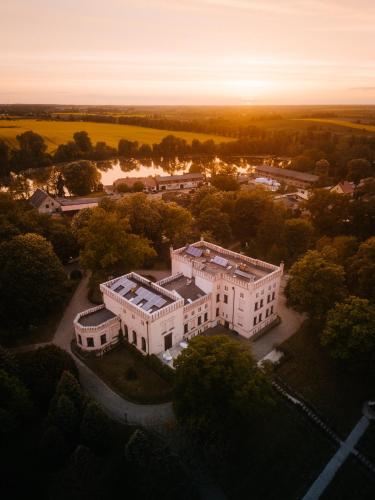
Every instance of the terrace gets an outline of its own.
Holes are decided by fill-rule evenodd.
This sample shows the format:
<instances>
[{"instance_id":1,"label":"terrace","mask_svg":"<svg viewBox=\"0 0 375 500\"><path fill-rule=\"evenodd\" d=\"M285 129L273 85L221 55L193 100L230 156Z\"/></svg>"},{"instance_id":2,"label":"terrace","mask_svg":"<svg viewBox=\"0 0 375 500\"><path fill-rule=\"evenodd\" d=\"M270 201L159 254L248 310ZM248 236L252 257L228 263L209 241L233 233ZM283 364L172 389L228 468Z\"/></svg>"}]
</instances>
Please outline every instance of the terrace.
<instances>
[{"instance_id":1,"label":"terrace","mask_svg":"<svg viewBox=\"0 0 375 500\"><path fill-rule=\"evenodd\" d=\"M181 273L166 279L162 281L162 286L168 290L176 292L180 297L184 299L185 305L193 302L198 299L207 295L206 293L195 284L195 279L186 277Z\"/></svg>"}]
</instances>

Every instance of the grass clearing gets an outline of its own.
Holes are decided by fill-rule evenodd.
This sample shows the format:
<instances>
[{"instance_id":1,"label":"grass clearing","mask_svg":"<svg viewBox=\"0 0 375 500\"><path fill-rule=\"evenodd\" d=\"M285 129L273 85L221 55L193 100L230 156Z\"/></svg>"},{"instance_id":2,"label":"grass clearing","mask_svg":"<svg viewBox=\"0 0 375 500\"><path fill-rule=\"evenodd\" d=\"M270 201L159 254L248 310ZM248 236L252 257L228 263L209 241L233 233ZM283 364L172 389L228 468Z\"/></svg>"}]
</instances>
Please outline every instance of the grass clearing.
<instances>
[{"instance_id":1,"label":"grass clearing","mask_svg":"<svg viewBox=\"0 0 375 500\"><path fill-rule=\"evenodd\" d=\"M375 389L373 383L368 377L345 370L331 359L327 351L320 346L319 337L321 325L305 322L299 330L291 337L281 344L280 349L284 351L285 356L275 373L292 388L299 392L306 400L314 405L317 410L338 433L345 437L356 423L362 414L362 406L365 400L373 398Z\"/></svg>"},{"instance_id":2,"label":"grass clearing","mask_svg":"<svg viewBox=\"0 0 375 500\"><path fill-rule=\"evenodd\" d=\"M4 140L13 147L17 145L16 136L26 131L31 130L43 136L50 152L54 151L58 145L72 140L74 132L85 130L89 135L93 143L100 141L104 141L109 145L116 148L120 139L127 139L133 141L137 141L141 144L150 144L159 143L166 135L173 135L184 139L190 144L194 138L203 141L212 139L217 143L224 142L228 142L234 139L226 137L192 132L184 132L154 129L143 127L117 124L97 123L90 122L35 120L34 119L26 119L22 120L4 120L0 121L0 139Z\"/></svg>"},{"instance_id":3,"label":"grass clearing","mask_svg":"<svg viewBox=\"0 0 375 500\"><path fill-rule=\"evenodd\" d=\"M321 123L336 126L345 127L353 129L364 130L370 132L375 132L375 125L369 125L360 123L356 123L345 120L334 119L306 118L300 119L293 119L296 121L300 121Z\"/></svg>"},{"instance_id":4,"label":"grass clearing","mask_svg":"<svg viewBox=\"0 0 375 500\"><path fill-rule=\"evenodd\" d=\"M107 384L116 392L129 400L140 403L159 403L170 401L171 397L171 384L145 364L144 360L137 356L125 347L122 346L107 353L102 357L90 357L85 360L86 364Z\"/></svg>"}]
</instances>

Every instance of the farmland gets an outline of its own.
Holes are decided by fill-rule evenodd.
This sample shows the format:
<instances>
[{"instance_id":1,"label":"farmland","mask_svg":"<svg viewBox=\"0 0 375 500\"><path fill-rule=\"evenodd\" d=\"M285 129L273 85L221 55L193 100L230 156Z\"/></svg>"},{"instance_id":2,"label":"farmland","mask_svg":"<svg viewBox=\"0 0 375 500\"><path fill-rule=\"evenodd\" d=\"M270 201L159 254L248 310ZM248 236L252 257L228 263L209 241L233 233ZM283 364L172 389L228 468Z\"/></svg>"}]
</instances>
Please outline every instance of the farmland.
<instances>
[{"instance_id":1,"label":"farmland","mask_svg":"<svg viewBox=\"0 0 375 500\"><path fill-rule=\"evenodd\" d=\"M324 124L329 125L344 127L366 131L371 132L375 132L375 125L371 125L367 124L359 123L343 120L334 119L312 118L305 118L303 119L296 119L296 121L312 122Z\"/></svg>"},{"instance_id":2,"label":"farmland","mask_svg":"<svg viewBox=\"0 0 375 500\"><path fill-rule=\"evenodd\" d=\"M117 147L119 140L123 138L133 141L137 141L141 144L149 144L158 143L166 136L171 134L184 139L189 143L194 139L198 139L202 141L212 139L217 143L230 141L230 138L226 137L190 132L181 132L148 128L136 126L103 123L56 121L28 119L21 120L6 120L0 121L0 139L2 139L12 146L16 146L16 136L28 130L31 130L43 136L50 152L54 151L58 145L70 141L75 132L83 130L87 131L93 143L100 141L104 141L109 145L113 147Z\"/></svg>"}]
</instances>

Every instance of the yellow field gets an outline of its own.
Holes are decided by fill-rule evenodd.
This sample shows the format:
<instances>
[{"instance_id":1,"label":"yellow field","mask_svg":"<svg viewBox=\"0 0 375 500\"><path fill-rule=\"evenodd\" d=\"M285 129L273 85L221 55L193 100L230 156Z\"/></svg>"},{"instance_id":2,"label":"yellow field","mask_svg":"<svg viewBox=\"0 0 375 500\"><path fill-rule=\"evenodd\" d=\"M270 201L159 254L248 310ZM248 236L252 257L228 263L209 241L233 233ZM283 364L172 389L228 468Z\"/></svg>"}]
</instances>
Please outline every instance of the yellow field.
<instances>
[{"instance_id":1,"label":"yellow field","mask_svg":"<svg viewBox=\"0 0 375 500\"><path fill-rule=\"evenodd\" d=\"M297 119L295 120L301 121L305 121L323 123L340 126L356 129L364 130L372 132L375 132L375 125L369 125L357 123L355 123L348 121L335 119L331 119L309 118L305 118L303 119Z\"/></svg>"},{"instance_id":2,"label":"yellow field","mask_svg":"<svg viewBox=\"0 0 375 500\"><path fill-rule=\"evenodd\" d=\"M117 147L119 140L123 138L133 141L137 141L141 144L149 144L158 143L166 136L172 134L178 137L184 138L189 144L195 138L202 141L213 139L216 143L227 142L234 139L226 137L190 132L183 132L163 130L127 125L83 122L48 121L29 119L23 120L0 120L0 139L5 140L9 144L13 146L17 145L16 136L25 131L31 130L43 136L50 152L55 150L58 145L64 143L72 139L74 133L82 130L87 131L93 143L100 141L105 141L109 146Z\"/></svg>"}]
</instances>

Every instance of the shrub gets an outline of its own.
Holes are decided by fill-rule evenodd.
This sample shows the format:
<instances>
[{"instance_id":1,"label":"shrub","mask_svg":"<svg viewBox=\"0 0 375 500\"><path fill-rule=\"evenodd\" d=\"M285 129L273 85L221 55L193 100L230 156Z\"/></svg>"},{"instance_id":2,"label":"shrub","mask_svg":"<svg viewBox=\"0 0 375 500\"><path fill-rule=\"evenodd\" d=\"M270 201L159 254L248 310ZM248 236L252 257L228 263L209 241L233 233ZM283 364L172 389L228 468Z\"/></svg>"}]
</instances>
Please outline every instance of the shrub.
<instances>
[{"instance_id":1,"label":"shrub","mask_svg":"<svg viewBox=\"0 0 375 500\"><path fill-rule=\"evenodd\" d=\"M137 379L138 377L136 370L132 367L128 367L126 371L125 376L128 381L132 381Z\"/></svg>"}]
</instances>

